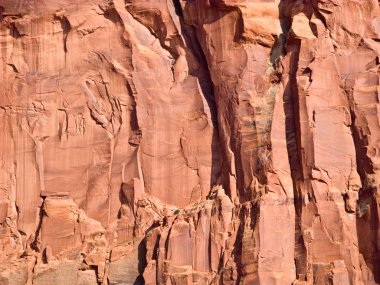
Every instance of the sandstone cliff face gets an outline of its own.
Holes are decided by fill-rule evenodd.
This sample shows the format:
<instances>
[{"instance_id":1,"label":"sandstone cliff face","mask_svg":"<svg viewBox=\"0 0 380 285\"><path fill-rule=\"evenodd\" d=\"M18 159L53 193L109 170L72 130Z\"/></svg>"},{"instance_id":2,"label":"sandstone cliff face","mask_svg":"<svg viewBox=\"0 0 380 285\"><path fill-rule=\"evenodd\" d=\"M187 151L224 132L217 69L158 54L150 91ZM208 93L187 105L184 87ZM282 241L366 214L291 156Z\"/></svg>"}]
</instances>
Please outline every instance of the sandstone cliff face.
<instances>
[{"instance_id":1,"label":"sandstone cliff face","mask_svg":"<svg viewBox=\"0 0 380 285\"><path fill-rule=\"evenodd\" d=\"M114 284L222 284L299 285L303 284L364 285L380 284L380 109L379 104L380 12L377 0L70 0L0 0L0 284L68 284L77 285Z\"/></svg>"}]
</instances>

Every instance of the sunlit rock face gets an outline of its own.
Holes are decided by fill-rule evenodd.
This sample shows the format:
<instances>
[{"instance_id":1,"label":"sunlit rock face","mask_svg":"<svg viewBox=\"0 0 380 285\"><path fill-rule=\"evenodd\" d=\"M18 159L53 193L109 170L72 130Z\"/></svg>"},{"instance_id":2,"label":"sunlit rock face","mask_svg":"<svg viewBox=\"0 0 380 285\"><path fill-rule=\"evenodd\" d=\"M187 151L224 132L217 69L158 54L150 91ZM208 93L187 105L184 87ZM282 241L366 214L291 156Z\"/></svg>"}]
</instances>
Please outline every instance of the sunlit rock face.
<instances>
[{"instance_id":1,"label":"sunlit rock face","mask_svg":"<svg viewBox=\"0 0 380 285\"><path fill-rule=\"evenodd\" d=\"M380 109L379 105L380 21L379 1L373 0L61 0L0 0L0 285L94 285L98 284L223 285L373 285L380 284Z\"/></svg>"}]
</instances>

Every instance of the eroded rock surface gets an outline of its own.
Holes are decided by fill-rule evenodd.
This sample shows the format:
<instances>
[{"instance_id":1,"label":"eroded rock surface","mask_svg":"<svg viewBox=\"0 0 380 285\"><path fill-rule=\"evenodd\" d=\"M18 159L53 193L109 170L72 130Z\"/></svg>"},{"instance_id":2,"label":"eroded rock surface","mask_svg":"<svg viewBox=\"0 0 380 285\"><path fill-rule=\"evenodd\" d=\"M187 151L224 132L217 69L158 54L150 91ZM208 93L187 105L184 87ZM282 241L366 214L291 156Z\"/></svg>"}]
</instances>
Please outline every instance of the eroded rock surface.
<instances>
[{"instance_id":1,"label":"eroded rock surface","mask_svg":"<svg viewBox=\"0 0 380 285\"><path fill-rule=\"evenodd\" d=\"M49 0L0 0L0 284L61 284L76 285L115 284L180 285L185 284L308 285L380 285L380 109L379 105L380 15L379 2L375 0Z\"/></svg>"}]
</instances>

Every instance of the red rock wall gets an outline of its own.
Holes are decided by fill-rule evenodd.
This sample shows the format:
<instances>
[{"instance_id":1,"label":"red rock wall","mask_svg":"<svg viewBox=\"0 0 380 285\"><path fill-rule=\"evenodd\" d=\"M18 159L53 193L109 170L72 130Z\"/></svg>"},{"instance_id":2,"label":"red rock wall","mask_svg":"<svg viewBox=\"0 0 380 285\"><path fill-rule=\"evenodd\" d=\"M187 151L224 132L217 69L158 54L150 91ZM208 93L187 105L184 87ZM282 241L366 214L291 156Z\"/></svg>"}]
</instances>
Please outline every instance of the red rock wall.
<instances>
[{"instance_id":1,"label":"red rock wall","mask_svg":"<svg viewBox=\"0 0 380 285\"><path fill-rule=\"evenodd\" d=\"M374 0L75 0L0 0L0 284L87 284L165 284L342 285L380 285L380 110L379 106L380 20L379 2Z\"/></svg>"}]
</instances>

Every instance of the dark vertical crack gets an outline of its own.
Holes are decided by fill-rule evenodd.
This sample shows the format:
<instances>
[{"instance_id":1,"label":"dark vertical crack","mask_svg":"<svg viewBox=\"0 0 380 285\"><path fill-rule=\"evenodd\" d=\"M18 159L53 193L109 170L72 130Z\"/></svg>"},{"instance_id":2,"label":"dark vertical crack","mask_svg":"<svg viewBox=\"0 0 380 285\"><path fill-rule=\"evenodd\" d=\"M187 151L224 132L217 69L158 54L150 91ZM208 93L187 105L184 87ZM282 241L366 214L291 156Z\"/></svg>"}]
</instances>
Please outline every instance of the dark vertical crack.
<instances>
[{"instance_id":1,"label":"dark vertical crack","mask_svg":"<svg viewBox=\"0 0 380 285\"><path fill-rule=\"evenodd\" d=\"M145 284L145 282L143 276L144 271L147 265L147 261L146 256L147 252L146 245L146 239L144 239L139 243L138 250L138 267L139 275L136 279L134 283L134 285L141 285Z\"/></svg>"},{"instance_id":2,"label":"dark vertical crack","mask_svg":"<svg viewBox=\"0 0 380 285\"><path fill-rule=\"evenodd\" d=\"M234 246L233 253L234 261L237 265L237 277L236 284L240 284L242 276L243 276L242 263L241 259L243 247L243 241L242 243L244 233L245 225L245 212L244 214L245 209L241 208L239 211L239 218L240 222L239 226L237 230L236 240Z\"/></svg>"},{"instance_id":3,"label":"dark vertical crack","mask_svg":"<svg viewBox=\"0 0 380 285\"><path fill-rule=\"evenodd\" d=\"M380 249L377 248L376 243L376 232L378 232L380 227L380 223L379 219L380 215L377 205L378 202L376 197L377 187L369 183L367 175L375 173L371 159L366 153L366 137L361 137L359 128L357 125L357 117L355 111L355 106L356 104L353 95L353 89L350 80L345 80L345 92L349 103L351 120L352 122L350 126L355 148L357 168L356 169L360 177L362 187L359 191L359 198L357 202L357 209L356 222L359 253L363 255L365 261L371 264L373 268L372 272L375 280L378 284L380 281ZM364 250L367 246L369 242L372 244L372 251L370 255ZM370 229L370 233L362 230L369 227Z\"/></svg>"},{"instance_id":4,"label":"dark vertical crack","mask_svg":"<svg viewBox=\"0 0 380 285\"><path fill-rule=\"evenodd\" d=\"M293 184L295 215L295 245L294 243L296 276L298 280L306 281L307 265L307 254L302 233L301 225L303 205L302 204L303 197L300 183L304 179L301 165L302 159L301 131L300 120L300 103L299 99L297 77L299 56L301 41L289 37L289 33L292 21L291 17L287 12L290 6L287 0L282 0L279 5L279 11L281 28L283 33L280 36L283 46L283 56L290 56L289 77L288 81L284 88L283 98L284 102L285 123L286 135L286 142L288 155L288 159L291 170L291 175Z\"/></svg>"},{"instance_id":5,"label":"dark vertical crack","mask_svg":"<svg viewBox=\"0 0 380 285\"><path fill-rule=\"evenodd\" d=\"M45 197L42 197L43 200L40 207L38 223L35 233L34 239L31 244L31 249L35 250L36 252L40 252L41 248L40 247L40 237L43 220L44 214L45 216L44 207L44 201Z\"/></svg>"},{"instance_id":6,"label":"dark vertical crack","mask_svg":"<svg viewBox=\"0 0 380 285\"><path fill-rule=\"evenodd\" d=\"M4 14L4 10L5 10L3 6L0 6L0 21L2 21L4 17L3 12Z\"/></svg>"},{"instance_id":7,"label":"dark vertical crack","mask_svg":"<svg viewBox=\"0 0 380 285\"><path fill-rule=\"evenodd\" d=\"M59 15L61 16L56 16L56 17L60 22L62 30L63 36L63 47L65 55L65 61L66 63L66 58L68 50L67 47L67 41L68 35L71 29L71 26L68 20L65 16L63 16Z\"/></svg>"},{"instance_id":8,"label":"dark vertical crack","mask_svg":"<svg viewBox=\"0 0 380 285\"><path fill-rule=\"evenodd\" d=\"M180 2L180 0L173 0L173 6L174 4L176 14L181 18L183 18L183 13L182 8Z\"/></svg>"},{"instance_id":9,"label":"dark vertical crack","mask_svg":"<svg viewBox=\"0 0 380 285\"><path fill-rule=\"evenodd\" d=\"M221 172L225 167L220 166L219 159L222 155L223 159L221 165L225 165L224 154L221 154L223 148L220 146L219 133L218 114L217 105L215 101L215 92L207 59L197 35L196 28L185 23L184 21L182 8L179 0L173 0L173 4L175 8L176 13L179 18L181 28L181 32L186 46L199 63L199 69L190 74L198 78L200 87L202 91L200 95L205 99L211 114L211 120L213 125L214 133L212 138L211 147L212 154L211 177L210 185L222 183L224 188L229 196L231 196L229 184L225 181L226 174ZM190 62L194 59L186 52L187 61Z\"/></svg>"},{"instance_id":10,"label":"dark vertical crack","mask_svg":"<svg viewBox=\"0 0 380 285\"><path fill-rule=\"evenodd\" d=\"M234 110L238 104L236 96L231 95L231 100L228 100L227 104L223 104L217 97L218 90L223 90L227 93L236 92L233 90L227 90L227 85L215 86L210 68L211 64L207 56L206 48L203 43L202 37L203 31L200 27L184 23L184 19L180 17L182 30L188 47L192 51L199 61L204 70L204 76L199 76L202 90L212 112L212 119L217 135L213 141L213 145L217 143L222 161L220 178L217 183L221 183L226 191L226 194L232 197L233 195L230 188L231 183L235 183L235 181L230 181L231 172L229 171L230 167L229 162L230 152L232 151L234 155L234 161L236 169L236 180L238 189L244 189L243 168L241 161L241 139L237 129L236 118ZM236 7L225 6L215 2L213 5L217 5L218 12L217 18L232 12L237 13L237 18L234 37L234 40L240 41L242 37L243 25L242 15ZM232 133L227 142L223 136L226 133ZM239 192L238 196L244 196L244 192ZM179 7L177 0L176 7Z\"/></svg>"},{"instance_id":11,"label":"dark vertical crack","mask_svg":"<svg viewBox=\"0 0 380 285\"><path fill-rule=\"evenodd\" d=\"M292 53L290 61L294 67L290 69L288 84L284 87L284 110L286 118L286 135L288 158L291 170L291 175L293 183L295 214L295 259L297 278L304 273L306 276L307 262L306 251L303 240L301 227L302 207L302 190L300 186L300 181L303 181L303 174L300 162L302 161L301 140L301 133L300 126L296 123L300 121L299 114L299 105L297 81L297 68L300 43L298 40L295 44L288 43L286 44L291 45L298 51Z\"/></svg>"},{"instance_id":12,"label":"dark vertical crack","mask_svg":"<svg viewBox=\"0 0 380 285\"><path fill-rule=\"evenodd\" d=\"M201 66L198 72L198 77L200 85L202 92L210 110L211 114L211 120L215 128L218 128L217 109L214 92L214 87L213 83L211 79L211 73L208 66L206 56L203 50L197 37L195 27L184 25L186 24L182 23L183 27L183 31L185 35L186 43L198 61ZM188 60L192 60L189 57Z\"/></svg>"}]
</instances>

